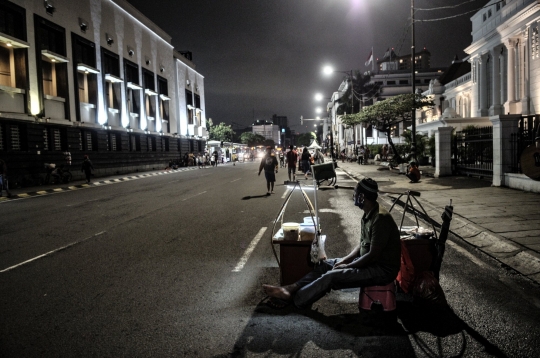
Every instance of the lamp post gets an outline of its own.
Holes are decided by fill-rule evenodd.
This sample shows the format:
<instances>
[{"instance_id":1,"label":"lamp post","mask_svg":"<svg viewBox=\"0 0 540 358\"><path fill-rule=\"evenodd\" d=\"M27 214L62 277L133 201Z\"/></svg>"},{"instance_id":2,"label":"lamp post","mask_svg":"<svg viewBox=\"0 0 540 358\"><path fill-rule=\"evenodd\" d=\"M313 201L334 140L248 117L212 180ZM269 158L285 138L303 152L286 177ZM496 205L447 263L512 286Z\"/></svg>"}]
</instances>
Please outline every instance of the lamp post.
<instances>
[{"instance_id":1,"label":"lamp post","mask_svg":"<svg viewBox=\"0 0 540 358\"><path fill-rule=\"evenodd\" d=\"M334 129L333 120L330 120L330 149L331 159L334 164L335 162L334 143L333 139L333 135ZM318 93L314 96L316 101L320 101L325 98L322 94ZM325 123L326 123L329 117L329 113L327 117L327 118L324 119ZM327 99L331 99L333 98L329 98Z\"/></svg>"},{"instance_id":2,"label":"lamp post","mask_svg":"<svg viewBox=\"0 0 540 358\"><path fill-rule=\"evenodd\" d=\"M354 106L354 98L353 77L353 70L347 71L341 71L335 70L330 66L325 66L323 69L323 73L327 75L329 75L336 72L346 74L348 78L348 82L350 82L351 88L351 114L353 114ZM355 154L357 154L357 150L356 129L356 125L353 125L353 149Z\"/></svg>"},{"instance_id":3,"label":"lamp post","mask_svg":"<svg viewBox=\"0 0 540 358\"><path fill-rule=\"evenodd\" d=\"M416 93L415 64L415 28L414 5L414 0L411 0L411 24L412 30L411 59L411 72L412 82L413 104L414 104L411 115L412 120L411 135L412 142L411 143L411 150L415 161L417 160L416 155L416 118L415 97Z\"/></svg>"}]
</instances>

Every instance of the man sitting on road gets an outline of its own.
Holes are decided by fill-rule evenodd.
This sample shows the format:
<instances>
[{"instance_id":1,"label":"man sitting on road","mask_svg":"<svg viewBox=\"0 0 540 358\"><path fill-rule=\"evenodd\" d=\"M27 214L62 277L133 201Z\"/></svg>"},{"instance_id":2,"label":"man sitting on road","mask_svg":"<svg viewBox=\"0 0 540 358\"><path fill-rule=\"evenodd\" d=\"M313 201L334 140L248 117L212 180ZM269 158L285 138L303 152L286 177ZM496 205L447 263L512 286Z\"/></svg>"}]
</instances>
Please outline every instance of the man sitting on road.
<instances>
[{"instance_id":1,"label":"man sitting on road","mask_svg":"<svg viewBox=\"0 0 540 358\"><path fill-rule=\"evenodd\" d=\"M394 281L400 269L401 249L399 230L394 220L389 212L377 202L378 184L370 178L361 180L357 185L353 196L354 204L364 211L361 221L361 235L359 244L344 258L323 260L316 264L314 270L295 283L287 286L281 286L263 285L263 290L270 298L268 305L275 308L281 308L292 302L297 308L310 308L312 304L321 298L331 290L379 285L385 285Z\"/></svg>"}]
</instances>

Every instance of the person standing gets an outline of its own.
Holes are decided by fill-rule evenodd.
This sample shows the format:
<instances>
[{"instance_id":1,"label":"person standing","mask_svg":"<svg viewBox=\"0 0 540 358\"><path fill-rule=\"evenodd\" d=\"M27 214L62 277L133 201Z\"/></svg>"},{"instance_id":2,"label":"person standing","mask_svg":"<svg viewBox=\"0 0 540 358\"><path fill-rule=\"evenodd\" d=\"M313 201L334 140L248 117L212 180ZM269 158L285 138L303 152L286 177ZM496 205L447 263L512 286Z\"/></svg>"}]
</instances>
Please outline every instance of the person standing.
<instances>
[{"instance_id":1,"label":"person standing","mask_svg":"<svg viewBox=\"0 0 540 358\"><path fill-rule=\"evenodd\" d=\"M289 152L287 152L286 156L287 160L288 174L289 181L291 181L291 174L292 176L292 181L296 181L296 177L295 175L296 171L296 167L298 159L298 154L297 152L291 144L289 148L290 148Z\"/></svg>"},{"instance_id":2,"label":"person standing","mask_svg":"<svg viewBox=\"0 0 540 358\"><path fill-rule=\"evenodd\" d=\"M306 180L308 179L307 174L309 172L310 168L310 163L311 155L308 150L307 147L304 147L301 157L302 165L302 169Z\"/></svg>"},{"instance_id":3,"label":"person standing","mask_svg":"<svg viewBox=\"0 0 540 358\"><path fill-rule=\"evenodd\" d=\"M11 193L10 193L8 185L7 172L7 166L4 160L0 159L0 198L2 195L4 189L8 198L11 197Z\"/></svg>"},{"instance_id":4,"label":"person standing","mask_svg":"<svg viewBox=\"0 0 540 358\"><path fill-rule=\"evenodd\" d=\"M364 164L369 164L370 154L370 150L368 146L365 147L364 158Z\"/></svg>"},{"instance_id":5,"label":"person standing","mask_svg":"<svg viewBox=\"0 0 540 358\"><path fill-rule=\"evenodd\" d=\"M92 170L94 169L93 165L88 156L89 155L84 155L84 159L82 164L81 171L85 173L86 181L89 184L91 181Z\"/></svg>"},{"instance_id":6,"label":"person standing","mask_svg":"<svg viewBox=\"0 0 540 358\"><path fill-rule=\"evenodd\" d=\"M290 303L301 309L310 308L312 304L332 290L380 285L385 285L394 281L400 269L401 257L401 247L399 230L391 214L377 202L378 186L374 180L367 178L357 183L353 197L354 205L360 208L363 213L361 220L361 235L357 245L347 256L341 258L322 260L317 263L312 271L295 283L285 286L263 285L263 290L271 299L268 303L271 307L280 308Z\"/></svg>"},{"instance_id":7,"label":"person standing","mask_svg":"<svg viewBox=\"0 0 540 358\"><path fill-rule=\"evenodd\" d=\"M279 164L277 159L272 153L272 148L268 147L265 155L262 159L259 168L258 175L260 176L261 171L264 169L267 186L267 195L274 194L275 173L278 173L278 166Z\"/></svg>"}]
</instances>

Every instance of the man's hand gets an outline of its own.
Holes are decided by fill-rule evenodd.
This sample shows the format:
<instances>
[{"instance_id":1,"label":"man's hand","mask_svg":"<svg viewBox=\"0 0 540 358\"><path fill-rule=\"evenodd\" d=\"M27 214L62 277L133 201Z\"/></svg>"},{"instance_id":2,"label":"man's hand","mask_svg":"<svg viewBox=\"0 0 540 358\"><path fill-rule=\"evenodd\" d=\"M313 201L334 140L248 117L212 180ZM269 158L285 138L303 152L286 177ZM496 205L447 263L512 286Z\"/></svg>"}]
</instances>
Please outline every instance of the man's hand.
<instances>
[{"instance_id":1,"label":"man's hand","mask_svg":"<svg viewBox=\"0 0 540 358\"><path fill-rule=\"evenodd\" d=\"M276 170L275 173L278 173L278 170Z\"/></svg>"},{"instance_id":2,"label":"man's hand","mask_svg":"<svg viewBox=\"0 0 540 358\"><path fill-rule=\"evenodd\" d=\"M261 172L259 170L258 175L259 177Z\"/></svg>"}]
</instances>

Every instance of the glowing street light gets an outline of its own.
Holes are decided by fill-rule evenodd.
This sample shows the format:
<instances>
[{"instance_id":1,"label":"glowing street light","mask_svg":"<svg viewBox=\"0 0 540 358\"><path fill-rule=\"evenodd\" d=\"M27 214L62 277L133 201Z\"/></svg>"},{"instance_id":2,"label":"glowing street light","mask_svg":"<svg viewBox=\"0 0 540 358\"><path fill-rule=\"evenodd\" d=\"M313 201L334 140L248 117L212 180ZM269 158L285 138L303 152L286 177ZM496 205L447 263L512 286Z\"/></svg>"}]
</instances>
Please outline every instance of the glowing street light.
<instances>
[{"instance_id":1,"label":"glowing street light","mask_svg":"<svg viewBox=\"0 0 540 358\"><path fill-rule=\"evenodd\" d=\"M318 114L322 113L322 108L318 107L317 107L315 111L316 111L317 115Z\"/></svg>"},{"instance_id":2,"label":"glowing street light","mask_svg":"<svg viewBox=\"0 0 540 358\"><path fill-rule=\"evenodd\" d=\"M320 93L315 94L315 97L314 97L316 101L321 101L323 99L323 95Z\"/></svg>"}]
</instances>

